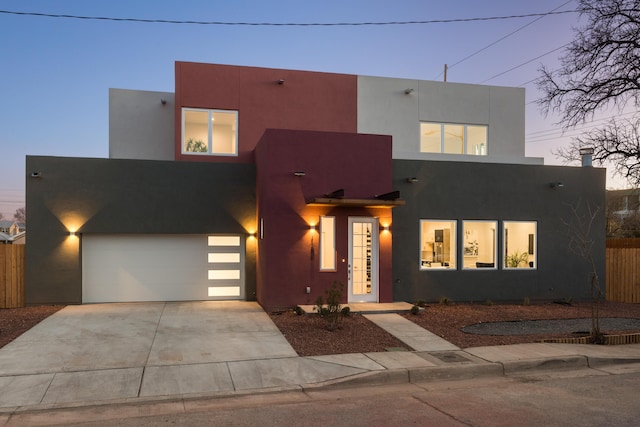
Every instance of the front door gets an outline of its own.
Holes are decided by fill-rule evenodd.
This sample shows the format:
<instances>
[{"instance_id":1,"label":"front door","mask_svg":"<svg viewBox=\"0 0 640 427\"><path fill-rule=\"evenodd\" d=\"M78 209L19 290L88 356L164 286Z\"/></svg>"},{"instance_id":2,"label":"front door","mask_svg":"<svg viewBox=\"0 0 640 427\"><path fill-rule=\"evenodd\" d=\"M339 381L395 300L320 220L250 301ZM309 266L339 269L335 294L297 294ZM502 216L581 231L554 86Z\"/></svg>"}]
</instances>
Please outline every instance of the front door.
<instances>
[{"instance_id":1,"label":"front door","mask_svg":"<svg viewBox=\"0 0 640 427\"><path fill-rule=\"evenodd\" d=\"M349 217L349 253L348 276L348 302L378 302L378 257L379 253L378 242L378 222L376 218L368 217Z\"/></svg>"}]
</instances>

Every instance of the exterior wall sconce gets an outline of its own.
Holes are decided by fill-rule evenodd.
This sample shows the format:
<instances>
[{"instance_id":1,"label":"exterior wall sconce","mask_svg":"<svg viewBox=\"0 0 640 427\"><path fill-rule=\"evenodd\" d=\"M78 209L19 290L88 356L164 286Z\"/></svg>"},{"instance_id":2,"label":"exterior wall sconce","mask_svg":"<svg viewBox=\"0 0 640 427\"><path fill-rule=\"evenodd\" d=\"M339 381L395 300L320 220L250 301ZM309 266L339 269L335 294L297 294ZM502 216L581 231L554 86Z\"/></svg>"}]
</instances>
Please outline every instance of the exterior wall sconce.
<instances>
[{"instance_id":1,"label":"exterior wall sconce","mask_svg":"<svg viewBox=\"0 0 640 427\"><path fill-rule=\"evenodd\" d=\"M564 184L561 182L553 182L549 184L550 188L555 189L560 189L564 187Z\"/></svg>"},{"instance_id":2,"label":"exterior wall sconce","mask_svg":"<svg viewBox=\"0 0 640 427\"><path fill-rule=\"evenodd\" d=\"M294 176L298 177L302 177L306 175L304 171L296 171L298 172L294 172Z\"/></svg>"},{"instance_id":3,"label":"exterior wall sconce","mask_svg":"<svg viewBox=\"0 0 640 427\"><path fill-rule=\"evenodd\" d=\"M409 177L411 178L407 178L407 182L410 183L418 183L419 181L419 179L415 177Z\"/></svg>"},{"instance_id":4,"label":"exterior wall sconce","mask_svg":"<svg viewBox=\"0 0 640 427\"><path fill-rule=\"evenodd\" d=\"M404 90L404 93L407 95L411 94L413 91L414 93L414 89L412 88L408 88Z\"/></svg>"},{"instance_id":5,"label":"exterior wall sconce","mask_svg":"<svg viewBox=\"0 0 640 427\"><path fill-rule=\"evenodd\" d=\"M32 172L31 175L32 178L41 178L42 176L40 172Z\"/></svg>"},{"instance_id":6,"label":"exterior wall sconce","mask_svg":"<svg viewBox=\"0 0 640 427\"><path fill-rule=\"evenodd\" d=\"M279 79L277 82L278 85L283 85L285 82L285 80L283 79Z\"/></svg>"},{"instance_id":7,"label":"exterior wall sconce","mask_svg":"<svg viewBox=\"0 0 640 427\"><path fill-rule=\"evenodd\" d=\"M256 237L256 233L254 232L250 232L249 235L249 237L254 238Z\"/></svg>"},{"instance_id":8,"label":"exterior wall sconce","mask_svg":"<svg viewBox=\"0 0 640 427\"><path fill-rule=\"evenodd\" d=\"M74 237L76 236L76 232L74 231L70 231L69 234L69 236Z\"/></svg>"},{"instance_id":9,"label":"exterior wall sconce","mask_svg":"<svg viewBox=\"0 0 640 427\"><path fill-rule=\"evenodd\" d=\"M162 105L166 105L167 103L166 99L162 98L161 97L161 101L160 99Z\"/></svg>"},{"instance_id":10,"label":"exterior wall sconce","mask_svg":"<svg viewBox=\"0 0 640 427\"><path fill-rule=\"evenodd\" d=\"M382 228L383 231L388 231L386 232L390 231L390 226L388 225L384 225Z\"/></svg>"},{"instance_id":11,"label":"exterior wall sconce","mask_svg":"<svg viewBox=\"0 0 640 427\"><path fill-rule=\"evenodd\" d=\"M311 231L315 231L316 229L316 225L310 225L309 230Z\"/></svg>"}]
</instances>

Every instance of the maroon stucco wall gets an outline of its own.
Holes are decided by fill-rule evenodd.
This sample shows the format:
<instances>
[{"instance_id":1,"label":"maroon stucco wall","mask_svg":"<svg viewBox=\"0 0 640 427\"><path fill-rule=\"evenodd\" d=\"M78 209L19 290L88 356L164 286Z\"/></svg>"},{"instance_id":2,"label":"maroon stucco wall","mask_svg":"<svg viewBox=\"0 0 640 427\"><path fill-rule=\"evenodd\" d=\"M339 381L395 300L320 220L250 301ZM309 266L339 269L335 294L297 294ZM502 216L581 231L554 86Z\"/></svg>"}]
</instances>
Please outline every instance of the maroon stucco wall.
<instances>
[{"instance_id":1,"label":"maroon stucco wall","mask_svg":"<svg viewBox=\"0 0 640 427\"><path fill-rule=\"evenodd\" d=\"M344 303L347 295L348 216L370 216L379 218L381 227L391 223L391 208L308 207L305 201L324 195L341 188L345 190L345 197L371 199L376 195L392 191L391 137L387 136L346 133L270 130L265 132L256 149L258 217L263 223L262 237L258 234L259 264L258 268L257 299L267 309L288 307L300 304L313 304L318 296L336 280L344 284ZM320 215L336 216L337 272L319 272L318 230L310 230L310 224L317 224ZM391 250L391 234L387 231L380 231L379 277L379 302L392 301ZM294 177L294 171L305 171L304 177ZM312 288L311 295L305 292L307 285Z\"/></svg>"},{"instance_id":2,"label":"maroon stucco wall","mask_svg":"<svg viewBox=\"0 0 640 427\"><path fill-rule=\"evenodd\" d=\"M175 160L253 163L253 149L266 128L272 128L345 132L357 133L357 76L337 74L196 63L176 62L175 79L175 109ZM183 107L239 110L238 133L239 148L237 157L219 156L191 156L181 154L181 111ZM284 84L278 84L279 79L284 79Z\"/></svg>"}]
</instances>

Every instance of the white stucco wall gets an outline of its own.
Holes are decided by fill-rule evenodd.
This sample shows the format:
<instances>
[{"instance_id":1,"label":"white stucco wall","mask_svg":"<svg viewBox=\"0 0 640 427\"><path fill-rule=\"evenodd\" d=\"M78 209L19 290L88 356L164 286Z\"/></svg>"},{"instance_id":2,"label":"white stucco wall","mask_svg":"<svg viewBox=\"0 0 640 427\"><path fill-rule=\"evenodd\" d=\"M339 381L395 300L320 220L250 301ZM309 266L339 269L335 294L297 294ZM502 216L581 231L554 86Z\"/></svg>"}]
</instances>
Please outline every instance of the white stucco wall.
<instances>
[{"instance_id":1,"label":"white stucco wall","mask_svg":"<svg viewBox=\"0 0 640 427\"><path fill-rule=\"evenodd\" d=\"M174 94L167 92L158 92L117 89L109 89L109 158L127 159L174 160ZM162 98L167 102L162 104Z\"/></svg>"},{"instance_id":2,"label":"white stucco wall","mask_svg":"<svg viewBox=\"0 0 640 427\"><path fill-rule=\"evenodd\" d=\"M358 132L389 135L393 137L393 159L438 160L523 164L543 164L543 158L525 158L525 92L523 88L516 88L429 81L358 76ZM488 156L478 156L424 153L420 152L420 121L447 123L488 125ZM412 93L406 94L405 89L413 89Z\"/></svg>"}]
</instances>

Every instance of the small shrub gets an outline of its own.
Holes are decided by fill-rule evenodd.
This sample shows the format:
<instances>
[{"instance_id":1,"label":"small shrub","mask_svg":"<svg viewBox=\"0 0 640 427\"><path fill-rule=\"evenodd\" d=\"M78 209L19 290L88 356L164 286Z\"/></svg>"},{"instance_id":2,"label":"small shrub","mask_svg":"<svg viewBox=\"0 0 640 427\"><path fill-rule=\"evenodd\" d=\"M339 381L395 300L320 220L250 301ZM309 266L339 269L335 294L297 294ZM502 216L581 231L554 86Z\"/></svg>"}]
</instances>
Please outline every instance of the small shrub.
<instances>
[{"instance_id":1,"label":"small shrub","mask_svg":"<svg viewBox=\"0 0 640 427\"><path fill-rule=\"evenodd\" d=\"M493 306L493 304L494 304L492 300L488 299L484 302L485 307L486 306Z\"/></svg>"},{"instance_id":2,"label":"small shrub","mask_svg":"<svg viewBox=\"0 0 640 427\"><path fill-rule=\"evenodd\" d=\"M449 305L453 302L447 297L445 296L442 296L439 300L439 304L444 305Z\"/></svg>"},{"instance_id":3,"label":"small shrub","mask_svg":"<svg viewBox=\"0 0 640 427\"><path fill-rule=\"evenodd\" d=\"M525 297L523 301L523 305L525 306L529 306L530 304L530 299L529 297Z\"/></svg>"},{"instance_id":4,"label":"small shrub","mask_svg":"<svg viewBox=\"0 0 640 427\"><path fill-rule=\"evenodd\" d=\"M416 304L411 307L410 312L412 315L416 315L420 313L420 307Z\"/></svg>"},{"instance_id":5,"label":"small shrub","mask_svg":"<svg viewBox=\"0 0 640 427\"><path fill-rule=\"evenodd\" d=\"M299 306L296 306L294 310L297 315L300 316L304 314L304 310Z\"/></svg>"},{"instance_id":6,"label":"small shrub","mask_svg":"<svg viewBox=\"0 0 640 427\"><path fill-rule=\"evenodd\" d=\"M343 317L349 317L351 313L350 312L350 307L348 306L346 306L341 309L341 313Z\"/></svg>"},{"instance_id":7,"label":"small shrub","mask_svg":"<svg viewBox=\"0 0 640 427\"><path fill-rule=\"evenodd\" d=\"M326 321L326 329L330 331L338 329L341 317L343 317L341 307L342 293L344 286L341 282L334 281L331 288L325 291L326 300L320 295L316 300L316 305L315 309Z\"/></svg>"},{"instance_id":8,"label":"small shrub","mask_svg":"<svg viewBox=\"0 0 640 427\"><path fill-rule=\"evenodd\" d=\"M426 302L422 300L419 300L415 302L414 305L418 307L426 307Z\"/></svg>"}]
</instances>

